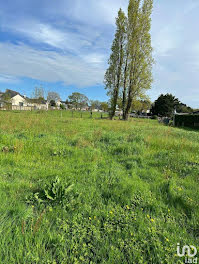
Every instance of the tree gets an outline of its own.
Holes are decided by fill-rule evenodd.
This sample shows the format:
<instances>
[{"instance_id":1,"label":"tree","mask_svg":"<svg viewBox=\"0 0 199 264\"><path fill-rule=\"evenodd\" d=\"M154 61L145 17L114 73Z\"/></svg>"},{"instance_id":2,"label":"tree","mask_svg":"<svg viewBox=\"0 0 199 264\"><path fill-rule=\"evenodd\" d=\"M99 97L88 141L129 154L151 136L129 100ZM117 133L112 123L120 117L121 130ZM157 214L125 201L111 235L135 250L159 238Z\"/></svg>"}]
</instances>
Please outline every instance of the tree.
<instances>
[{"instance_id":1,"label":"tree","mask_svg":"<svg viewBox=\"0 0 199 264\"><path fill-rule=\"evenodd\" d=\"M70 99L66 99L65 101L65 105L66 104L68 109L72 109L72 105L70 101L68 100Z\"/></svg>"},{"instance_id":2,"label":"tree","mask_svg":"<svg viewBox=\"0 0 199 264\"><path fill-rule=\"evenodd\" d=\"M56 107L56 103L55 100L50 100L50 106L55 107Z\"/></svg>"},{"instance_id":3,"label":"tree","mask_svg":"<svg viewBox=\"0 0 199 264\"><path fill-rule=\"evenodd\" d=\"M181 103L179 101L176 97L171 94L167 94L165 95L161 94L158 99L157 99L152 107L151 111L153 115L165 116L169 117L173 115L174 111L177 108L175 107Z\"/></svg>"},{"instance_id":4,"label":"tree","mask_svg":"<svg viewBox=\"0 0 199 264\"><path fill-rule=\"evenodd\" d=\"M176 104L176 108L175 108L177 113L192 113L194 110L190 107L185 104L180 102L177 106Z\"/></svg>"},{"instance_id":5,"label":"tree","mask_svg":"<svg viewBox=\"0 0 199 264\"><path fill-rule=\"evenodd\" d=\"M35 99L44 99L44 90L42 86L38 87L35 87L33 93L32 94L32 98Z\"/></svg>"},{"instance_id":6,"label":"tree","mask_svg":"<svg viewBox=\"0 0 199 264\"><path fill-rule=\"evenodd\" d=\"M111 110L110 113L110 120L114 117L117 104L117 102L119 94L119 89L121 84L122 78L122 68L124 61L124 50L126 35L126 25L127 21L124 13L121 8L118 13L118 17L116 19L116 31L115 36L111 49L112 52L108 61L109 67L106 72L104 80L106 88L108 91L107 93L110 97Z\"/></svg>"},{"instance_id":7,"label":"tree","mask_svg":"<svg viewBox=\"0 0 199 264\"><path fill-rule=\"evenodd\" d=\"M132 110L139 111L146 111L151 109L151 101L148 99L140 99L142 100L138 99L140 100L135 99L134 101L133 99L132 106Z\"/></svg>"},{"instance_id":8,"label":"tree","mask_svg":"<svg viewBox=\"0 0 199 264\"><path fill-rule=\"evenodd\" d=\"M101 105L101 109L105 112L109 111L108 110L108 103L106 102L102 102Z\"/></svg>"},{"instance_id":9,"label":"tree","mask_svg":"<svg viewBox=\"0 0 199 264\"><path fill-rule=\"evenodd\" d=\"M60 107L60 109L65 110L66 108L64 104L61 104Z\"/></svg>"},{"instance_id":10,"label":"tree","mask_svg":"<svg viewBox=\"0 0 199 264\"><path fill-rule=\"evenodd\" d=\"M100 110L101 106L101 102L97 100L90 100L91 109L96 109Z\"/></svg>"},{"instance_id":11,"label":"tree","mask_svg":"<svg viewBox=\"0 0 199 264\"><path fill-rule=\"evenodd\" d=\"M128 47L129 57L128 61L129 67L129 71L127 76L128 80L128 86L127 97L125 101L127 105L123 105L124 112L123 115L123 119L126 120L132 105L133 99L138 97L143 94L146 89L150 89L152 81L152 67L153 63L151 41L151 37L150 33L151 25L151 16L153 4L153 0L130 0L128 8Z\"/></svg>"},{"instance_id":12,"label":"tree","mask_svg":"<svg viewBox=\"0 0 199 264\"><path fill-rule=\"evenodd\" d=\"M50 103L51 100L54 100L56 102L60 100L61 100L60 97L60 95L56 92L50 91L52 92L48 92L47 99Z\"/></svg>"},{"instance_id":13,"label":"tree","mask_svg":"<svg viewBox=\"0 0 199 264\"><path fill-rule=\"evenodd\" d=\"M73 94L69 96L68 97L70 104L72 104L76 109L76 111L79 107L81 110L81 108L88 105L88 101L89 101L87 97L83 94L77 92L73 92L75 93L71 93Z\"/></svg>"},{"instance_id":14,"label":"tree","mask_svg":"<svg viewBox=\"0 0 199 264\"><path fill-rule=\"evenodd\" d=\"M152 81L152 67L153 63L150 31L151 27L151 17L153 2L153 0L130 0L128 8L128 18L126 18L122 10L120 8L116 22L116 33L111 50L112 50L109 61L109 67L106 72L105 77L105 82L106 88L110 97L111 110L110 117L114 116L117 103L120 105L122 100L123 119L126 120L131 109L133 101L144 95L146 89L150 89Z\"/></svg>"}]
</instances>

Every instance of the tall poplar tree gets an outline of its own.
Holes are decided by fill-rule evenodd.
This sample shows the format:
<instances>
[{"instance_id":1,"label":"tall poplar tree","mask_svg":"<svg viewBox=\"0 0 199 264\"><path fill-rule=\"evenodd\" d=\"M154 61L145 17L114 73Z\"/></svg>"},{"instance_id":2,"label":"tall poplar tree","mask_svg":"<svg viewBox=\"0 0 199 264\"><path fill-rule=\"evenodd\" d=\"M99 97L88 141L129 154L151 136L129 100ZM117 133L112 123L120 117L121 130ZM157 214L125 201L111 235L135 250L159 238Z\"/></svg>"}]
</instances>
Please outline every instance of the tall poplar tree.
<instances>
[{"instance_id":1,"label":"tall poplar tree","mask_svg":"<svg viewBox=\"0 0 199 264\"><path fill-rule=\"evenodd\" d=\"M124 61L124 51L126 36L126 24L127 20L124 12L123 12L121 8L118 13L118 17L116 19L116 31L114 40L111 49L112 53L111 54L108 62L109 66L105 74L105 82L106 88L109 92L107 93L110 97L111 110L110 111L110 116L111 120L114 117L116 109L118 99L119 95L119 92L122 80L122 69Z\"/></svg>"},{"instance_id":2,"label":"tall poplar tree","mask_svg":"<svg viewBox=\"0 0 199 264\"><path fill-rule=\"evenodd\" d=\"M153 4L153 0L130 0L128 8L128 19L126 19L125 15L120 8L116 22L117 28L112 47L112 52L109 61L109 67L105 75L105 83L108 90L108 95L110 96L111 108L110 118L114 116L117 103L120 95L120 102L122 96L122 101L123 119L126 120L131 109L133 100L137 99L144 94L146 89L150 89L152 81L152 66L153 62L152 53L150 29L151 29L151 16Z\"/></svg>"},{"instance_id":3,"label":"tall poplar tree","mask_svg":"<svg viewBox=\"0 0 199 264\"><path fill-rule=\"evenodd\" d=\"M130 0L128 10L128 30L129 34L128 38L129 44L129 52L130 56L129 63L129 82L127 100L123 116L123 119L127 120L130 109L131 110L133 99L137 98L145 92L146 90L151 88L152 78L152 68L153 60L152 56L151 37L150 33L151 25L151 16L153 4L153 0Z\"/></svg>"}]
</instances>

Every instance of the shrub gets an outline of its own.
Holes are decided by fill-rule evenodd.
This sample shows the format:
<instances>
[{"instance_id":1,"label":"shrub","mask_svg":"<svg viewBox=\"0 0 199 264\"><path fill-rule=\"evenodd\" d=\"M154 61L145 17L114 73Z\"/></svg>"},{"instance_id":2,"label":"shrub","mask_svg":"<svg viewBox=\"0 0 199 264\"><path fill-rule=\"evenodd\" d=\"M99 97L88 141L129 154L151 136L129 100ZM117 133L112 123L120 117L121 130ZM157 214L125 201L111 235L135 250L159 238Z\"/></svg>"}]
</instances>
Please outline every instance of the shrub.
<instances>
[{"instance_id":1,"label":"shrub","mask_svg":"<svg viewBox=\"0 0 199 264\"><path fill-rule=\"evenodd\" d=\"M158 116L156 115L154 115L150 118L156 120L158 119Z\"/></svg>"},{"instance_id":2,"label":"shrub","mask_svg":"<svg viewBox=\"0 0 199 264\"><path fill-rule=\"evenodd\" d=\"M65 110L66 108L62 103L60 106L60 109Z\"/></svg>"},{"instance_id":3,"label":"shrub","mask_svg":"<svg viewBox=\"0 0 199 264\"><path fill-rule=\"evenodd\" d=\"M178 127L182 126L186 127L195 128L199 129L199 115L175 115L175 126L180 126Z\"/></svg>"}]
</instances>

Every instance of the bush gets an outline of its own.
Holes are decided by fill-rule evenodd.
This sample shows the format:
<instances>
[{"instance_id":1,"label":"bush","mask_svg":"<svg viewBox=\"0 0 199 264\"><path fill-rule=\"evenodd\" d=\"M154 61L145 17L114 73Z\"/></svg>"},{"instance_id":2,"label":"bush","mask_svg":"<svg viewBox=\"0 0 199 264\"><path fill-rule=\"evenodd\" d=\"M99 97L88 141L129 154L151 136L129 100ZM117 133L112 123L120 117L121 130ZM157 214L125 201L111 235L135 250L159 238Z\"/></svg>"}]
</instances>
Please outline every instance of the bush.
<instances>
[{"instance_id":1,"label":"bush","mask_svg":"<svg viewBox=\"0 0 199 264\"><path fill-rule=\"evenodd\" d=\"M65 110L66 108L62 103L60 106L60 109Z\"/></svg>"},{"instance_id":2,"label":"bush","mask_svg":"<svg viewBox=\"0 0 199 264\"><path fill-rule=\"evenodd\" d=\"M175 126L176 126L195 128L199 129L199 115L175 115Z\"/></svg>"},{"instance_id":3,"label":"bush","mask_svg":"<svg viewBox=\"0 0 199 264\"><path fill-rule=\"evenodd\" d=\"M158 116L156 115L154 115L150 118L156 120L158 119Z\"/></svg>"}]
</instances>

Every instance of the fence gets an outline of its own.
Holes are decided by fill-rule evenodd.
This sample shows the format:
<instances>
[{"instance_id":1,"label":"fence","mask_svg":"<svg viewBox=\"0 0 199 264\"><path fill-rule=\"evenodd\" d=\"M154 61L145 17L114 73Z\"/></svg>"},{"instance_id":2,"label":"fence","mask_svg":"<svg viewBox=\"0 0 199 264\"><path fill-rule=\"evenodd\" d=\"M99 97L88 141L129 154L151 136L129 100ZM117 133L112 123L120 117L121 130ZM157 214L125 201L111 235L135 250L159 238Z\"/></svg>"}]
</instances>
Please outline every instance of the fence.
<instances>
[{"instance_id":1,"label":"fence","mask_svg":"<svg viewBox=\"0 0 199 264\"><path fill-rule=\"evenodd\" d=\"M26 111L30 111L34 110L34 107L32 106L12 106L12 110L17 110L21 111L19 110Z\"/></svg>"},{"instance_id":2,"label":"fence","mask_svg":"<svg viewBox=\"0 0 199 264\"><path fill-rule=\"evenodd\" d=\"M29 106L23 106L9 105L5 105L1 107L0 106L0 110L10 110L21 111L25 111L40 110L47 110L46 107Z\"/></svg>"},{"instance_id":3,"label":"fence","mask_svg":"<svg viewBox=\"0 0 199 264\"><path fill-rule=\"evenodd\" d=\"M96 118L101 119L108 118L108 116L109 116L107 112L98 112L84 111L70 110L66 110L66 113L67 111L69 115L73 118Z\"/></svg>"}]
</instances>

